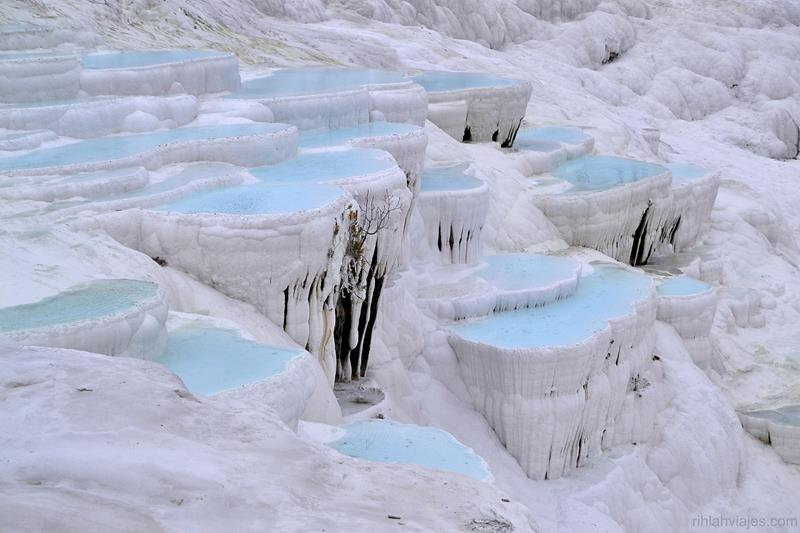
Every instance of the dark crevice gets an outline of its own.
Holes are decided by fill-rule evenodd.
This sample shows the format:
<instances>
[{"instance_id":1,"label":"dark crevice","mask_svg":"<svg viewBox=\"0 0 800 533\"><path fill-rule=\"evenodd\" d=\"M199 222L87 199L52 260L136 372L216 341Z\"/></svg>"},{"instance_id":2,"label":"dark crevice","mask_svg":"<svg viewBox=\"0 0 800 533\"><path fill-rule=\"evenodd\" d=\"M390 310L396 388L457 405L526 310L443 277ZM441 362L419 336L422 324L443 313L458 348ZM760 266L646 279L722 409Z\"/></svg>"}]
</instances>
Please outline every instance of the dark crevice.
<instances>
[{"instance_id":1,"label":"dark crevice","mask_svg":"<svg viewBox=\"0 0 800 533\"><path fill-rule=\"evenodd\" d=\"M441 252L442 250L442 230L441 223L440 223L438 232L437 245L439 251Z\"/></svg>"},{"instance_id":2,"label":"dark crevice","mask_svg":"<svg viewBox=\"0 0 800 533\"><path fill-rule=\"evenodd\" d=\"M640 222L633 235L633 240L629 260L629 264L633 266L643 265L646 259L645 254L645 244L652 204L649 204L642 216Z\"/></svg>"},{"instance_id":3,"label":"dark crevice","mask_svg":"<svg viewBox=\"0 0 800 533\"><path fill-rule=\"evenodd\" d=\"M499 135L499 129L496 129L492 136L492 141L496 143Z\"/></svg>"},{"instance_id":4,"label":"dark crevice","mask_svg":"<svg viewBox=\"0 0 800 533\"><path fill-rule=\"evenodd\" d=\"M286 332L288 321L288 313L289 291L289 285L283 290L284 296L284 305L283 328Z\"/></svg>"},{"instance_id":5,"label":"dark crevice","mask_svg":"<svg viewBox=\"0 0 800 533\"><path fill-rule=\"evenodd\" d=\"M671 231L670 232L669 239L669 243L674 246L675 242L675 238L680 226L681 222L681 217L679 216Z\"/></svg>"},{"instance_id":6,"label":"dark crevice","mask_svg":"<svg viewBox=\"0 0 800 533\"><path fill-rule=\"evenodd\" d=\"M501 144L501 148L510 148L514 142L519 129L521 126L522 119L520 119L515 127L511 128L505 140Z\"/></svg>"},{"instance_id":7,"label":"dark crevice","mask_svg":"<svg viewBox=\"0 0 800 533\"><path fill-rule=\"evenodd\" d=\"M449 241L448 241L451 252L454 250L454 246L455 242L453 226L451 224L450 228L450 232Z\"/></svg>"},{"instance_id":8,"label":"dark crevice","mask_svg":"<svg viewBox=\"0 0 800 533\"><path fill-rule=\"evenodd\" d=\"M372 300L370 304L369 319L365 333L363 343L361 367L361 375L365 376L368 363L372 335L375 323L377 319L378 309L384 278L380 277L375 279L375 284L373 289Z\"/></svg>"},{"instance_id":9,"label":"dark crevice","mask_svg":"<svg viewBox=\"0 0 800 533\"><path fill-rule=\"evenodd\" d=\"M383 284L383 274L379 274L379 252L376 244L370 263L366 268L366 283L363 296L354 295L348 287L343 287L337 300L336 311L336 324L334 330L334 343L337 355L337 380L358 380L366 374L373 330L377 319L381 291ZM350 334L355 324L357 332L356 345L351 345ZM353 316L357 303L361 304L358 316ZM346 364L350 363L350 374L346 375Z\"/></svg>"},{"instance_id":10,"label":"dark crevice","mask_svg":"<svg viewBox=\"0 0 800 533\"><path fill-rule=\"evenodd\" d=\"M471 142L472 138L470 127L467 125L465 128L463 135L462 142Z\"/></svg>"}]
</instances>

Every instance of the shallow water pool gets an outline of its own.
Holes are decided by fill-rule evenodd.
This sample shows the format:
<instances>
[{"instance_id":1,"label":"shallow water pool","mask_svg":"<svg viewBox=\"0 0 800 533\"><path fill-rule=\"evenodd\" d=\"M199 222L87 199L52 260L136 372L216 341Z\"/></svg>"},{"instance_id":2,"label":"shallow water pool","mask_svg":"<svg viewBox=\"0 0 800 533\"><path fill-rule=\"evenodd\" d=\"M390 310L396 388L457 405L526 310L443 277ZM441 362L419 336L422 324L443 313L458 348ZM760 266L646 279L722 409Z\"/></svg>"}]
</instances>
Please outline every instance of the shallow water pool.
<instances>
[{"instance_id":1,"label":"shallow water pool","mask_svg":"<svg viewBox=\"0 0 800 533\"><path fill-rule=\"evenodd\" d=\"M454 472L480 480L489 480L491 476L485 461L473 451L459 442L451 434L436 428L397 423L393 421L372 419L353 422L343 428L346 432L343 437L327 444L345 455L377 462L388 463L415 464L429 468Z\"/></svg>"}]
</instances>

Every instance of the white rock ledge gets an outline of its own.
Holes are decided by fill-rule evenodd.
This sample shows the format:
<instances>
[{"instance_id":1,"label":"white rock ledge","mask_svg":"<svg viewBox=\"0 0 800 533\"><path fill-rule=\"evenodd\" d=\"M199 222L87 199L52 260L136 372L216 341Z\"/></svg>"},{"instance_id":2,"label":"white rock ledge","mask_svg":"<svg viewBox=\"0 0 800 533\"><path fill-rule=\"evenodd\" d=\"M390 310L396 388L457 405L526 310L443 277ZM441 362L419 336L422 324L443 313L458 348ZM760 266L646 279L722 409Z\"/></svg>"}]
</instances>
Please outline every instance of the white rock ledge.
<instances>
[{"instance_id":1,"label":"white rock ledge","mask_svg":"<svg viewBox=\"0 0 800 533\"><path fill-rule=\"evenodd\" d=\"M739 412L739 417L744 429L757 438L772 446L781 458L787 463L800 464L800 406L792 405L769 410Z\"/></svg>"},{"instance_id":2,"label":"white rock ledge","mask_svg":"<svg viewBox=\"0 0 800 533\"><path fill-rule=\"evenodd\" d=\"M467 264L476 262L480 258L481 248L481 232L486 219L489 205L489 188L484 182L465 174L466 164L448 167L429 167L424 171L418 205L424 221L429 246L439 251L439 258L446 264Z\"/></svg>"},{"instance_id":3,"label":"white rock ledge","mask_svg":"<svg viewBox=\"0 0 800 533\"><path fill-rule=\"evenodd\" d=\"M109 279L95 281L73 287L55 295L33 303L0 309L0 339L28 346L44 346L74 349L114 356L151 358L161 353L166 343L166 321L168 308L165 296L156 284L142 281Z\"/></svg>"},{"instance_id":4,"label":"white rock ledge","mask_svg":"<svg viewBox=\"0 0 800 533\"><path fill-rule=\"evenodd\" d=\"M610 447L625 442L636 442L648 437L652 430L652 418L647 415L648 401L642 399L648 381L655 339L652 328L656 317L656 300L649 281L645 276L615 267L595 267L594 273L584 278L573 296L544 307L500 313L483 320L453 327L449 340L457 356L462 376L477 410L484 415L503 443L532 479L551 479L559 477ZM573 331L575 327L581 328L576 320L594 324L579 332ZM563 342L545 342L548 337L565 338Z\"/></svg>"},{"instance_id":5,"label":"white rock ledge","mask_svg":"<svg viewBox=\"0 0 800 533\"><path fill-rule=\"evenodd\" d=\"M672 325L683 340L686 348L696 365L703 369L708 368L712 349L710 335L716 311L717 299L717 293L714 287L705 283L685 277L668 278L657 287L658 301L658 308L657 319Z\"/></svg>"},{"instance_id":6,"label":"white rock ledge","mask_svg":"<svg viewBox=\"0 0 800 533\"><path fill-rule=\"evenodd\" d=\"M90 96L109 95L163 95L184 93L198 95L236 90L240 84L238 57L234 54L220 52L196 57L189 56L172 60L168 59L140 66L124 66L101 68L83 68L80 74L80 86L82 91ZM119 55L157 53L161 51L148 51L146 52L120 52Z\"/></svg>"},{"instance_id":7,"label":"white rock ledge","mask_svg":"<svg viewBox=\"0 0 800 533\"><path fill-rule=\"evenodd\" d=\"M225 162L242 166L255 166L276 163L292 157L296 153L298 132L294 126L278 124L237 124L239 125L190 127L150 133L86 140L71 144L29 152L23 156L0 158L0 170L11 176L24 175L65 174L116 169L129 166L139 166L152 170L169 164L202 161Z\"/></svg>"},{"instance_id":8,"label":"white rock ledge","mask_svg":"<svg viewBox=\"0 0 800 533\"><path fill-rule=\"evenodd\" d=\"M186 125L198 116L198 100L191 95L177 95L166 97L142 96L115 98L98 98L45 105L15 106L0 106L0 127L8 129L26 130L47 129L59 135L77 138L90 138L125 132L136 133L164 128L173 128Z\"/></svg>"},{"instance_id":9,"label":"white rock ledge","mask_svg":"<svg viewBox=\"0 0 800 533\"><path fill-rule=\"evenodd\" d=\"M530 82L519 80L508 80L468 73L442 72L428 72L413 78L427 90L430 107L429 119L435 124L458 140L466 142L498 142L504 147L512 146L525 113L532 90ZM459 129L458 121L463 114L465 120ZM466 112L464 115L462 102L466 103Z\"/></svg>"}]
</instances>

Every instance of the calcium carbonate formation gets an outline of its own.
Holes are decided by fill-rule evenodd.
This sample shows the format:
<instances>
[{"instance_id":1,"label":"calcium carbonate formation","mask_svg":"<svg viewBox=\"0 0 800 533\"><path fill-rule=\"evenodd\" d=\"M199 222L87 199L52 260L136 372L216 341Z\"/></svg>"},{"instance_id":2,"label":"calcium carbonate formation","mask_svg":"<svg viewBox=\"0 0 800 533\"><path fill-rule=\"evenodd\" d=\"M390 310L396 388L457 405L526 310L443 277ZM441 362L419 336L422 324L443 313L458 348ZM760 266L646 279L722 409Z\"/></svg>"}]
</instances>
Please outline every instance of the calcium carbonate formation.
<instances>
[{"instance_id":1,"label":"calcium carbonate formation","mask_svg":"<svg viewBox=\"0 0 800 533\"><path fill-rule=\"evenodd\" d=\"M282 332L294 348L257 341L232 322L169 311L165 292L150 280L98 279L0 309L0 339L17 344L68 348L158 361L177 373L192 395L230 397L274 410L292 428L337 381L358 380L369 373L375 333L384 293L415 256L419 308L446 335L473 403L530 478L557 479L615 445L646 440L652 431L660 372L652 331L656 317L674 325L698 365L707 366L716 300L712 286L682 278L669 279L654 289L648 275L617 264L583 264L565 256L483 252L482 238L492 200L491 182L467 161L426 163L426 118L458 141L490 143L527 177L525 208L540 210L568 244L593 248L623 263L642 265L662 246L679 252L695 245L715 200L719 177L699 168L592 155L595 139L577 128L554 126L521 129L531 94L531 83L474 73L425 72L418 75L364 68L309 67L277 70L241 81L235 55L203 50L96 51L94 38L52 27L0 26L0 151L0 196L20 218L43 224L67 224L71 231L101 232L228 297L250 304ZM483 480L492 479L484 460L440 430L374 420L350 423L330 446L352 456L443 469ZM783 417L749 423L774 443L795 441ZM409 447L394 446L396 439L408 439Z\"/></svg>"}]
</instances>

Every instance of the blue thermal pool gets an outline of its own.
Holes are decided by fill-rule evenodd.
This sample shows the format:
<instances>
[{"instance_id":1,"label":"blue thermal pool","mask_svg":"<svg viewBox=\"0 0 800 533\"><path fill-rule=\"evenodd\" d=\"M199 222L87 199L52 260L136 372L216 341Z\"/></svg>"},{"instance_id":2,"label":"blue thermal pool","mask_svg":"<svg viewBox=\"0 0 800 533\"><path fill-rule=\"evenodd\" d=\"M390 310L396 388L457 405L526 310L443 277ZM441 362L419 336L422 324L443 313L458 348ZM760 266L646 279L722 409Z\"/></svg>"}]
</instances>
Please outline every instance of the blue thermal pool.
<instances>
[{"instance_id":1,"label":"blue thermal pool","mask_svg":"<svg viewBox=\"0 0 800 533\"><path fill-rule=\"evenodd\" d=\"M333 202L345 193L342 189L326 182L369 175L396 167L394 161L384 151L368 149L346 150L306 154L276 165L252 168L249 172L258 179L259 183L201 192L196 193L161 207L160 210L185 213L268 214L294 212L318 208Z\"/></svg>"},{"instance_id":2,"label":"blue thermal pool","mask_svg":"<svg viewBox=\"0 0 800 533\"><path fill-rule=\"evenodd\" d=\"M501 290L511 291L528 289L532 286L550 286L555 285L575 276L578 266L576 262L568 258L553 256L517 253L511 254L489 255L484 260L484 265L475 274L488 281Z\"/></svg>"},{"instance_id":3,"label":"blue thermal pool","mask_svg":"<svg viewBox=\"0 0 800 533\"><path fill-rule=\"evenodd\" d=\"M252 79L242 82L241 88L229 96L230 98L247 99L258 99L303 94L325 93L357 88L364 86L385 84L400 83L409 80L403 73L375 69L357 68L308 67L303 68L280 69L267 76Z\"/></svg>"},{"instance_id":4,"label":"blue thermal pool","mask_svg":"<svg viewBox=\"0 0 800 533\"><path fill-rule=\"evenodd\" d=\"M97 52L84 55L82 61L85 69L119 69L151 66L161 64L176 63L215 57L222 57L230 55L222 52L207 50L158 50L154 51L122 52Z\"/></svg>"},{"instance_id":5,"label":"blue thermal pool","mask_svg":"<svg viewBox=\"0 0 800 533\"><path fill-rule=\"evenodd\" d=\"M39 328L96 319L125 311L157 296L158 288L156 284L143 281L123 279L107 279L94 281L73 287L56 295L45 298L37 302L10 307L0 308L0 332L9 332Z\"/></svg>"},{"instance_id":6,"label":"blue thermal pool","mask_svg":"<svg viewBox=\"0 0 800 533\"><path fill-rule=\"evenodd\" d=\"M434 71L429 71L412 77L413 81L420 85L428 92L441 92L480 88L504 87L521 84L521 81L482 74L478 73L460 72Z\"/></svg>"},{"instance_id":7,"label":"blue thermal pool","mask_svg":"<svg viewBox=\"0 0 800 533\"><path fill-rule=\"evenodd\" d=\"M538 128L518 131L516 145L520 140L527 143L535 141L544 142L550 142L570 144L580 144L591 139L591 136L576 128L555 126L547 126Z\"/></svg>"},{"instance_id":8,"label":"blue thermal pool","mask_svg":"<svg viewBox=\"0 0 800 533\"><path fill-rule=\"evenodd\" d=\"M317 183L361 176L388 170L396 167L396 163L386 152L375 149L365 149L358 148L354 149L305 154L290 160L274 165L252 168L249 172L262 181L282 185Z\"/></svg>"},{"instance_id":9,"label":"blue thermal pool","mask_svg":"<svg viewBox=\"0 0 800 533\"><path fill-rule=\"evenodd\" d=\"M680 184L695 180L709 174L706 169L694 165L677 163L663 164L663 166L671 172L673 177L673 184Z\"/></svg>"},{"instance_id":10,"label":"blue thermal pool","mask_svg":"<svg viewBox=\"0 0 800 533\"><path fill-rule=\"evenodd\" d=\"M541 307L496 313L486 318L454 326L453 331L466 340L488 344L503 348L536 348L579 343L591 337L594 333L607 328L609 319L627 315L633 312L635 303L648 297L650 289L650 280L647 276L617 266L596 266L591 274L581 278L576 292L570 297Z\"/></svg>"},{"instance_id":11,"label":"blue thermal pool","mask_svg":"<svg viewBox=\"0 0 800 533\"><path fill-rule=\"evenodd\" d=\"M519 150L524 150L529 151L546 153L555 152L561 149L562 145L558 142L532 139L526 138L520 138L519 133L518 135L514 147Z\"/></svg>"},{"instance_id":12,"label":"blue thermal pool","mask_svg":"<svg viewBox=\"0 0 800 533\"><path fill-rule=\"evenodd\" d=\"M742 413L748 416L766 419L780 425L793 426L800 426L800 405L790 405L771 410L763 410L747 412Z\"/></svg>"},{"instance_id":13,"label":"blue thermal pool","mask_svg":"<svg viewBox=\"0 0 800 533\"><path fill-rule=\"evenodd\" d=\"M327 445L345 455L377 462L388 463L414 464L433 469L453 472L481 480L489 480L491 476L485 461L477 454L457 441L453 436L446 432L436 428L397 423L393 421L372 419L357 421L345 426L345 436Z\"/></svg>"},{"instance_id":14,"label":"blue thermal pool","mask_svg":"<svg viewBox=\"0 0 800 533\"><path fill-rule=\"evenodd\" d=\"M81 141L72 144L32 151L23 155L0 158L0 170L21 170L113 160L135 155L168 143L199 141L209 139L219 139L253 135L277 133L290 127L284 124L270 123L251 123L210 126L186 127L141 134L98 138Z\"/></svg>"},{"instance_id":15,"label":"blue thermal pool","mask_svg":"<svg viewBox=\"0 0 800 533\"><path fill-rule=\"evenodd\" d=\"M657 286L656 290L659 295L668 296L685 296L707 292L713 288L710 284L701 281L687 276L676 276L669 278Z\"/></svg>"},{"instance_id":16,"label":"blue thermal pool","mask_svg":"<svg viewBox=\"0 0 800 533\"><path fill-rule=\"evenodd\" d=\"M293 185L261 184L243 185L195 193L174 202L161 206L159 210L179 213L192 214L204 213L211 214L259 215L280 214L316 209L329 204L343 195L345 191L333 186L316 185L312 187L304 187Z\"/></svg>"},{"instance_id":17,"label":"blue thermal pool","mask_svg":"<svg viewBox=\"0 0 800 533\"><path fill-rule=\"evenodd\" d=\"M631 183L668 172L665 168L660 165L612 156L583 156L567 162L561 165L553 171L553 175L570 183L573 187L566 193L603 190Z\"/></svg>"},{"instance_id":18,"label":"blue thermal pool","mask_svg":"<svg viewBox=\"0 0 800 533\"><path fill-rule=\"evenodd\" d=\"M302 355L302 351L271 346L242 338L235 330L211 327L182 326L169 333L168 343L165 354L154 360L164 365L179 376L189 390L193 393L206 396L237 388L252 383L270 378L285 371L289 362L296 357Z\"/></svg>"},{"instance_id":19,"label":"blue thermal pool","mask_svg":"<svg viewBox=\"0 0 800 533\"><path fill-rule=\"evenodd\" d=\"M316 130L307 132L301 134L299 144L300 148L316 148L330 146L336 146L344 144L351 140L363 138L394 135L402 135L421 130L417 126L401 123L379 122L369 122L357 126L328 130Z\"/></svg>"},{"instance_id":20,"label":"blue thermal pool","mask_svg":"<svg viewBox=\"0 0 800 533\"><path fill-rule=\"evenodd\" d=\"M467 163L458 165L443 167L426 167L423 173L421 187L421 191L426 192L433 192L474 189L482 186L484 182L474 177L464 173L468 167Z\"/></svg>"}]
</instances>

